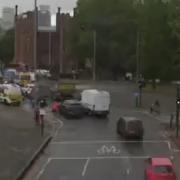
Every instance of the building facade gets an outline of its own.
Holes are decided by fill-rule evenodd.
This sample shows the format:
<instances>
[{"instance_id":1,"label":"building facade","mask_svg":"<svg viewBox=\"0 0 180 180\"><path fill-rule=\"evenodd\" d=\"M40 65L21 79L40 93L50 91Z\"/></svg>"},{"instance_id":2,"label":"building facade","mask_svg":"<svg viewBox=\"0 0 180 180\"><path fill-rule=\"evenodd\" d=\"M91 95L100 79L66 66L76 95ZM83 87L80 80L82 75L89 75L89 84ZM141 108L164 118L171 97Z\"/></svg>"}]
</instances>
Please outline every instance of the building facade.
<instances>
[{"instance_id":1,"label":"building facade","mask_svg":"<svg viewBox=\"0 0 180 180\"><path fill-rule=\"evenodd\" d=\"M61 14L59 7L58 9L56 21L56 27L49 27L39 26L37 30L37 52L36 56L37 62L35 62L34 57L35 49L34 51L35 32L36 34L35 27L35 12L28 12L18 15L17 9L16 7L15 24L15 56L14 61L17 63L22 63L27 65L30 67L40 69L49 69L57 73L70 73L74 64L69 54L66 42L66 38L71 25L72 17L68 14Z\"/></svg>"},{"instance_id":2,"label":"building facade","mask_svg":"<svg viewBox=\"0 0 180 180\"><path fill-rule=\"evenodd\" d=\"M38 17L38 25L41 26L51 26L51 19L50 6L46 5L41 5L39 6Z\"/></svg>"}]
</instances>

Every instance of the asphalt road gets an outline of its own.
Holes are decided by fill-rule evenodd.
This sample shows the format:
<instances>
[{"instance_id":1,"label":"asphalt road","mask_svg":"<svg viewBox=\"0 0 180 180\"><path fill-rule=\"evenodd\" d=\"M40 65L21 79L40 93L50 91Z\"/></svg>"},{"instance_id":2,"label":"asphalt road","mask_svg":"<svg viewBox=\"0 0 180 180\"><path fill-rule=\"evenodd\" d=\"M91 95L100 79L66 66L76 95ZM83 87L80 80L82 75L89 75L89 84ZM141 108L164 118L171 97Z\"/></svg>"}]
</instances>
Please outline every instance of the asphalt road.
<instances>
[{"instance_id":1,"label":"asphalt road","mask_svg":"<svg viewBox=\"0 0 180 180\"><path fill-rule=\"evenodd\" d=\"M119 84L105 84L97 85L96 88L110 91L112 100L111 111L108 119L100 119L93 117L85 117L79 120L68 120L61 117L57 118L57 122L59 123L59 127L54 135L54 138L45 153L34 166L28 174L25 180L35 179L40 180L47 180L51 179L58 180L82 180L80 179L89 180L120 180L118 179L127 180L144 180L144 170L146 163L146 159L149 157L164 156L169 157L175 154L170 142L167 138L165 133L159 121L152 117L146 112L140 111L134 108L134 88L131 84L125 83L121 83ZM116 122L120 116L134 116L143 120L145 132L144 138L142 142L130 141L126 141L116 133ZM180 161L176 158L176 165L180 166Z\"/></svg>"}]
</instances>

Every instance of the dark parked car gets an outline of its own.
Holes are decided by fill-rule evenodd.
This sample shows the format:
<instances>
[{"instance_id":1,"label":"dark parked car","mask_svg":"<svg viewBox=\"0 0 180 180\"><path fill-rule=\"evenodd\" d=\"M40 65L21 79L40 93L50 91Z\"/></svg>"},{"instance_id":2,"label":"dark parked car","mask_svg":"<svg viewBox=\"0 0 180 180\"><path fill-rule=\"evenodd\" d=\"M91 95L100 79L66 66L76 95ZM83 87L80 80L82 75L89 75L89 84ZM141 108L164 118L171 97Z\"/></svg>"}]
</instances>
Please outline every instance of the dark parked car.
<instances>
[{"instance_id":1,"label":"dark parked car","mask_svg":"<svg viewBox=\"0 0 180 180\"><path fill-rule=\"evenodd\" d=\"M143 139L144 132L143 125L142 121L134 117L120 117L120 118L117 123L117 133L121 135L126 138L136 138Z\"/></svg>"},{"instance_id":2,"label":"dark parked car","mask_svg":"<svg viewBox=\"0 0 180 180\"><path fill-rule=\"evenodd\" d=\"M63 102L61 106L60 113L66 117L69 118L79 118L83 117L84 113L84 109L83 106L82 106L80 101L76 100L67 100Z\"/></svg>"}]
</instances>

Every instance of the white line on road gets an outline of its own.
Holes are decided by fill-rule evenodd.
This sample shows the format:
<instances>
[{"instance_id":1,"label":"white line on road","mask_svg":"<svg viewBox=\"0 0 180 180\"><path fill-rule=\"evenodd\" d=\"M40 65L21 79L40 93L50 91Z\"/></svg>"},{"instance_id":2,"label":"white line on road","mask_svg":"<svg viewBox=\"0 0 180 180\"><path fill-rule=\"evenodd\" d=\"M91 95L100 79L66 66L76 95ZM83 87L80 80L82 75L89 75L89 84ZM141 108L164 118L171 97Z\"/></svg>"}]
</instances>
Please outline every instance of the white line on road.
<instances>
[{"instance_id":1,"label":"white line on road","mask_svg":"<svg viewBox=\"0 0 180 180\"><path fill-rule=\"evenodd\" d=\"M99 156L95 156L90 158L88 157L53 157L48 159L55 160L88 160L86 159L94 160L109 159L146 159L150 157L148 156L101 156L103 157Z\"/></svg>"},{"instance_id":2,"label":"white line on road","mask_svg":"<svg viewBox=\"0 0 180 180\"><path fill-rule=\"evenodd\" d=\"M39 173L37 174L36 179L37 180L39 180L40 176L41 177L49 163L50 163L51 159L52 158L48 158L47 161L43 166Z\"/></svg>"},{"instance_id":3,"label":"white line on road","mask_svg":"<svg viewBox=\"0 0 180 180\"><path fill-rule=\"evenodd\" d=\"M63 121L62 121L58 118L56 118L56 120L59 124L59 126L55 132L54 135L54 137L57 137L58 134L60 129L62 128L64 124L63 125Z\"/></svg>"},{"instance_id":4,"label":"white line on road","mask_svg":"<svg viewBox=\"0 0 180 180\"><path fill-rule=\"evenodd\" d=\"M90 162L90 158L88 158L85 164L82 172L82 176L85 176L89 162Z\"/></svg>"},{"instance_id":5,"label":"white line on road","mask_svg":"<svg viewBox=\"0 0 180 180\"><path fill-rule=\"evenodd\" d=\"M172 151L172 147L170 142L169 141L167 142L169 150Z\"/></svg>"},{"instance_id":6,"label":"white line on road","mask_svg":"<svg viewBox=\"0 0 180 180\"><path fill-rule=\"evenodd\" d=\"M126 174L129 175L130 173L130 169L126 169Z\"/></svg>"},{"instance_id":7,"label":"white line on road","mask_svg":"<svg viewBox=\"0 0 180 180\"><path fill-rule=\"evenodd\" d=\"M157 140L153 140L137 141L122 141L106 140L100 140L96 141L57 141L51 142L52 145L67 144L94 144L109 143L169 143L169 141Z\"/></svg>"},{"instance_id":8,"label":"white line on road","mask_svg":"<svg viewBox=\"0 0 180 180\"><path fill-rule=\"evenodd\" d=\"M180 149L174 149L173 151L176 153L180 153Z\"/></svg>"}]
</instances>

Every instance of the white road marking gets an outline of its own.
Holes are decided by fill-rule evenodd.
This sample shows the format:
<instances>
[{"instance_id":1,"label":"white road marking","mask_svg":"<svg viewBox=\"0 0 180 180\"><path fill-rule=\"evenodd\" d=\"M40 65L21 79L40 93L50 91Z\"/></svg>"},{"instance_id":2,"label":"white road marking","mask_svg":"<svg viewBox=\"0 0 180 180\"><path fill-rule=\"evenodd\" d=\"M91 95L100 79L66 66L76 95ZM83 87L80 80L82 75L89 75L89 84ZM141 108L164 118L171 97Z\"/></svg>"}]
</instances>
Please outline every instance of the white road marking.
<instances>
[{"instance_id":1,"label":"white road marking","mask_svg":"<svg viewBox=\"0 0 180 180\"><path fill-rule=\"evenodd\" d=\"M108 146L104 145L99 149L98 148L97 153L101 155L108 154L110 154L111 153L116 155L121 153L120 149L116 148L116 146L112 145L114 146Z\"/></svg>"},{"instance_id":2,"label":"white road marking","mask_svg":"<svg viewBox=\"0 0 180 180\"><path fill-rule=\"evenodd\" d=\"M49 163L50 163L52 159L50 158L48 158L46 163L44 164L42 168L39 172L36 177L36 180L39 180L40 176L41 177Z\"/></svg>"},{"instance_id":3,"label":"white road marking","mask_svg":"<svg viewBox=\"0 0 180 180\"><path fill-rule=\"evenodd\" d=\"M176 153L180 153L180 149L174 149L173 151Z\"/></svg>"},{"instance_id":4,"label":"white road marking","mask_svg":"<svg viewBox=\"0 0 180 180\"><path fill-rule=\"evenodd\" d=\"M85 164L82 172L82 176L85 176L89 162L90 162L90 158L88 158Z\"/></svg>"},{"instance_id":5,"label":"white road marking","mask_svg":"<svg viewBox=\"0 0 180 180\"><path fill-rule=\"evenodd\" d=\"M167 142L169 150L172 151L172 147L170 142L169 141Z\"/></svg>"},{"instance_id":6,"label":"white road marking","mask_svg":"<svg viewBox=\"0 0 180 180\"><path fill-rule=\"evenodd\" d=\"M95 160L110 159L146 159L150 157L148 156L101 156L103 157L99 156L95 156L90 158L88 157L53 157L48 159L53 160L88 160L86 159Z\"/></svg>"},{"instance_id":7,"label":"white road marking","mask_svg":"<svg viewBox=\"0 0 180 180\"><path fill-rule=\"evenodd\" d=\"M157 140L153 140L137 141L122 141L106 140L99 140L95 141L57 141L51 142L52 145L67 144L96 144L111 143L167 143L170 141Z\"/></svg>"},{"instance_id":8,"label":"white road marking","mask_svg":"<svg viewBox=\"0 0 180 180\"><path fill-rule=\"evenodd\" d=\"M126 174L129 175L130 173L130 169L126 169Z\"/></svg>"},{"instance_id":9,"label":"white road marking","mask_svg":"<svg viewBox=\"0 0 180 180\"><path fill-rule=\"evenodd\" d=\"M63 125L63 121L62 121L58 118L56 118L56 120L59 124L59 126L55 132L53 136L53 137L57 137L58 134L60 129L62 128L64 124Z\"/></svg>"}]
</instances>

